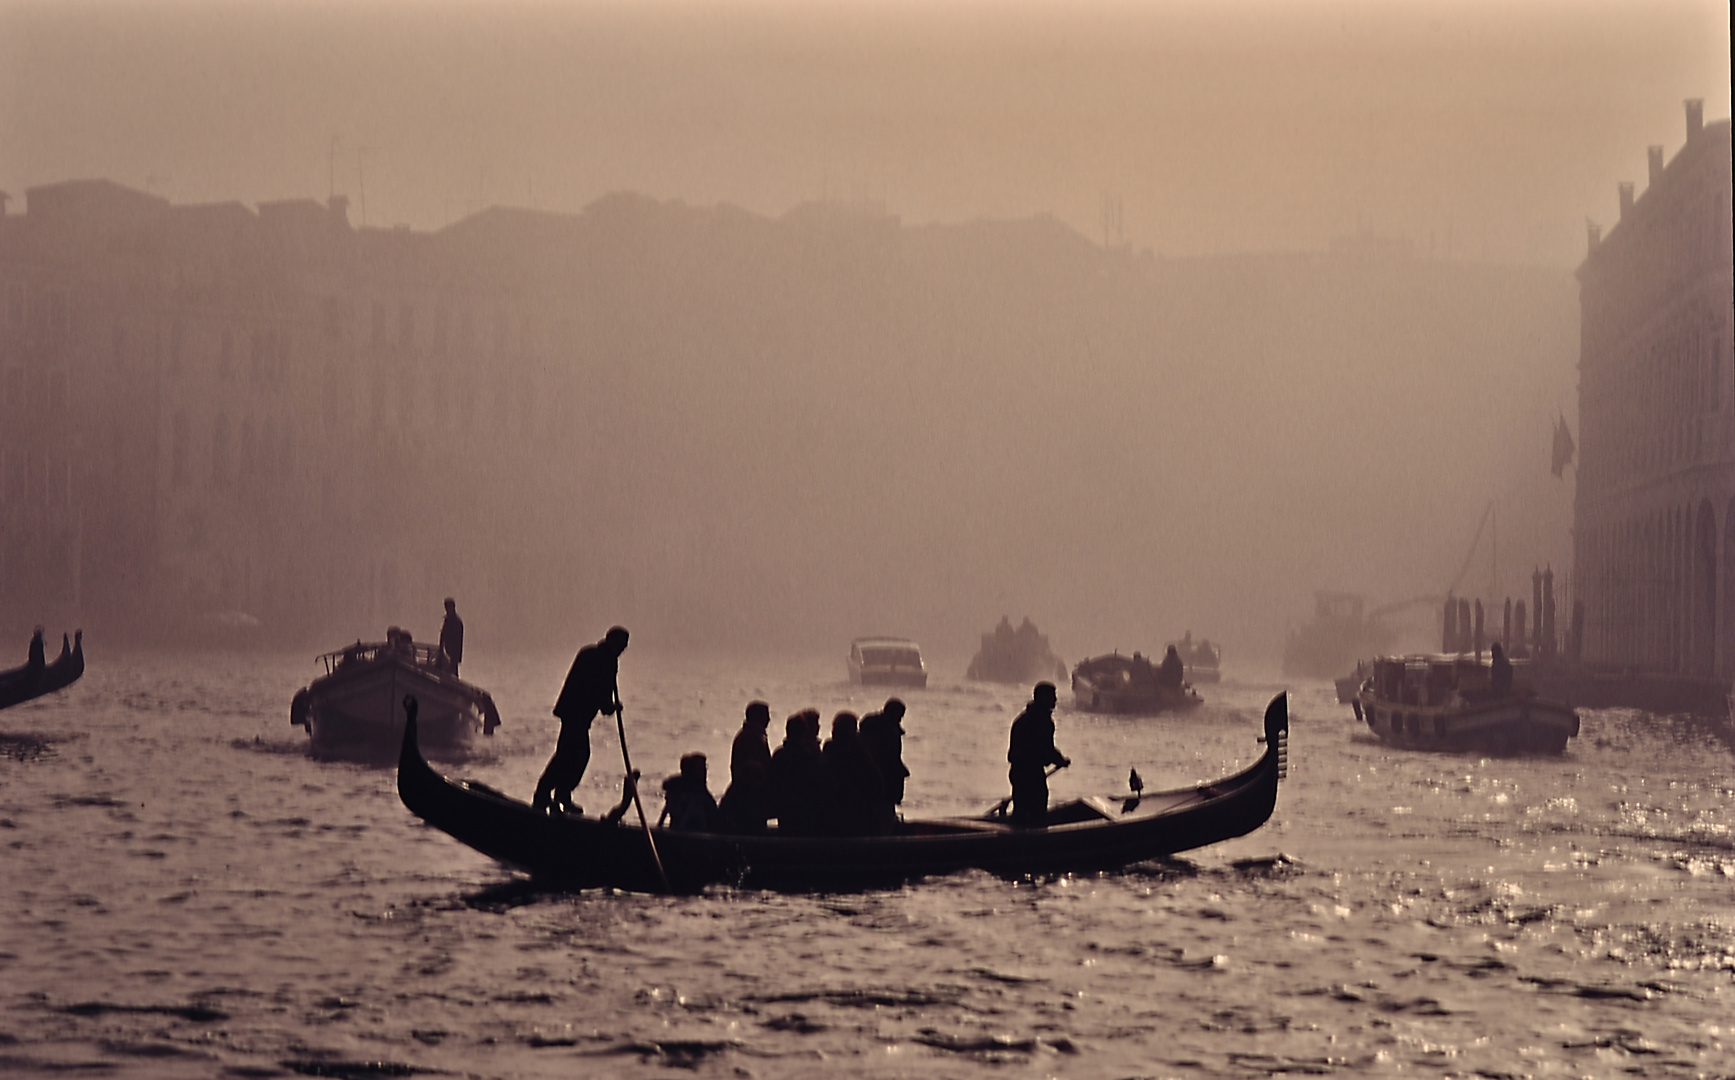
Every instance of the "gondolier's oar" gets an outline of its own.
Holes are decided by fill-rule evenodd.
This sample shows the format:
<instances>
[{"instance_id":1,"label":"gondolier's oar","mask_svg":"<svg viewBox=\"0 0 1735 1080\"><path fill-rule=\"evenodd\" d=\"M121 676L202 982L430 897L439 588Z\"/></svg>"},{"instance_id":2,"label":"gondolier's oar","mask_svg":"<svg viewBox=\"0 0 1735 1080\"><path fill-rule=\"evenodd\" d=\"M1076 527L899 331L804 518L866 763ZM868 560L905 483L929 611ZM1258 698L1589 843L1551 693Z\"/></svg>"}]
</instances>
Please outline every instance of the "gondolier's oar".
<instances>
[{"instance_id":1,"label":"gondolier's oar","mask_svg":"<svg viewBox=\"0 0 1735 1080\"><path fill-rule=\"evenodd\" d=\"M635 774L630 760L624 728L624 709L617 696L614 704L619 738L628 780L639 819L662 884L665 893L671 893L672 889L661 859L639 795L637 782L633 778Z\"/></svg>"},{"instance_id":2,"label":"gondolier's oar","mask_svg":"<svg viewBox=\"0 0 1735 1080\"><path fill-rule=\"evenodd\" d=\"M1003 816L1015 796L1008 795L993 807L986 816L991 817ZM1045 781L1067 766L1062 764L1057 764L1048 768L1044 774Z\"/></svg>"}]
</instances>

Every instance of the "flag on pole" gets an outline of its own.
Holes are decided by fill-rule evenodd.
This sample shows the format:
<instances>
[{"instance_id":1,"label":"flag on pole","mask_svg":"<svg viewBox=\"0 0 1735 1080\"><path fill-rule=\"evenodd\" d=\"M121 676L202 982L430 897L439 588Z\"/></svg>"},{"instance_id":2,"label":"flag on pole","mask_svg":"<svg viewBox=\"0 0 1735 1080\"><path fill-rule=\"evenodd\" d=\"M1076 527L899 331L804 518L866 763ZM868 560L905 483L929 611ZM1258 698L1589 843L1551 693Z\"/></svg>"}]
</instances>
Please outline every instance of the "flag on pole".
<instances>
[{"instance_id":1,"label":"flag on pole","mask_svg":"<svg viewBox=\"0 0 1735 1080\"><path fill-rule=\"evenodd\" d=\"M1559 418L1553 437L1552 454L1552 474L1556 477L1562 477L1565 467L1572 462L1576 447L1562 413Z\"/></svg>"}]
</instances>

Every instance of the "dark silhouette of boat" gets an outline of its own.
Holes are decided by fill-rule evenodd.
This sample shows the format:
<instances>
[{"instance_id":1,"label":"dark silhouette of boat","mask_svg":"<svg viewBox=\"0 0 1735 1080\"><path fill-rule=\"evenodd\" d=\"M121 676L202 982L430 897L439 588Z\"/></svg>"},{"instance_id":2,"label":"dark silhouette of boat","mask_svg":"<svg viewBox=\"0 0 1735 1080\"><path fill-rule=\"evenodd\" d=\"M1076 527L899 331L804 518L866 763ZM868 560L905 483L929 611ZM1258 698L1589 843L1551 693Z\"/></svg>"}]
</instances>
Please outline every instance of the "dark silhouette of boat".
<instances>
[{"instance_id":1,"label":"dark silhouette of boat","mask_svg":"<svg viewBox=\"0 0 1735 1080\"><path fill-rule=\"evenodd\" d=\"M1066 664L1051 651L1047 636L1040 633L1027 616L1017 629L1013 629L1008 617L1004 616L994 631L981 635L981 647L967 668L966 677L971 680L1008 684L1029 684L1043 680L1063 681L1066 677Z\"/></svg>"},{"instance_id":2,"label":"dark silhouette of boat","mask_svg":"<svg viewBox=\"0 0 1735 1080\"><path fill-rule=\"evenodd\" d=\"M1138 652L1128 658L1116 652L1081 661L1072 671L1071 686L1077 708L1093 712L1144 715L1191 710L1203 703L1203 699L1184 681L1178 686L1165 684L1160 680L1157 668Z\"/></svg>"},{"instance_id":3,"label":"dark silhouette of boat","mask_svg":"<svg viewBox=\"0 0 1735 1080\"><path fill-rule=\"evenodd\" d=\"M1168 647L1174 647L1184 666L1184 676L1187 683L1195 685L1220 682L1221 646L1204 638L1194 640L1189 629L1181 640L1168 642Z\"/></svg>"},{"instance_id":4,"label":"dark silhouette of boat","mask_svg":"<svg viewBox=\"0 0 1735 1080\"><path fill-rule=\"evenodd\" d=\"M80 678L84 672L85 663L82 645L82 630L77 630L73 641L69 642L67 636L63 634L62 650L55 660L37 666L27 663L20 667L0 672L0 709L10 707L65 688Z\"/></svg>"},{"instance_id":5,"label":"dark silhouette of boat","mask_svg":"<svg viewBox=\"0 0 1735 1080\"><path fill-rule=\"evenodd\" d=\"M411 693L421 702L421 745L428 754L441 760L459 760L470 752L476 731L490 736L500 719L490 693L462 680L447 670L438 646L413 642L409 635L393 627L386 642L356 644L319 656L327 671L293 696L290 721L309 731L314 756L388 765L397 755L404 731L403 714L397 703Z\"/></svg>"},{"instance_id":6,"label":"dark silhouette of boat","mask_svg":"<svg viewBox=\"0 0 1735 1080\"><path fill-rule=\"evenodd\" d=\"M548 885L561 888L608 887L647 892L663 888L656 857L675 891L692 891L714 882L753 887L865 887L976 869L1013 876L1108 870L1246 835L1264 824L1273 812L1279 781L1286 771L1287 701L1281 693L1271 701L1264 718L1265 753L1248 769L1210 783L1161 793L1068 801L1051 808L1048 827L1015 828L1001 815L901 822L894 834L877 836L785 837L774 827L764 834L745 836L650 828L576 815L551 815L474 781L453 781L433 771L419 750L415 722L406 723L398 770L398 793L409 811L465 844Z\"/></svg>"},{"instance_id":7,"label":"dark silhouette of boat","mask_svg":"<svg viewBox=\"0 0 1735 1080\"><path fill-rule=\"evenodd\" d=\"M1514 663L1514 686L1501 692L1491 686L1489 667L1470 654L1382 656L1373 662L1371 677L1363 684L1354 703L1355 713L1384 743L1405 749L1503 754L1560 754L1580 729L1579 717L1568 704L1537 697L1527 685L1526 663Z\"/></svg>"}]
</instances>

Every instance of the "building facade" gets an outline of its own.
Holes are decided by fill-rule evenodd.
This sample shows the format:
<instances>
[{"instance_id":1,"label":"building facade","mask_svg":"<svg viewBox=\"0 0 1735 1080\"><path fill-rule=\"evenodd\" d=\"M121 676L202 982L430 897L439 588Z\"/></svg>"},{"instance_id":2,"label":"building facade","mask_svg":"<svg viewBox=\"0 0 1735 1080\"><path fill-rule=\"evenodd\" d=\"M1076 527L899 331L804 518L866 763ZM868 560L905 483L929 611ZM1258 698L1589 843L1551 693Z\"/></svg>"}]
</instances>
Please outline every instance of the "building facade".
<instances>
[{"instance_id":1,"label":"building facade","mask_svg":"<svg viewBox=\"0 0 1735 1080\"><path fill-rule=\"evenodd\" d=\"M1605 237L1592 225L1589 254L1577 272L1581 289L1580 440L1574 532L1576 598L1584 604L1583 658L1590 664L1709 678L1735 678L1735 351L1732 347L1731 141L1729 120L1703 125L1700 102L1687 102L1687 141L1670 161L1660 145L1649 148L1649 185L1636 197L1632 183L1619 185L1621 217Z\"/></svg>"},{"instance_id":2,"label":"building facade","mask_svg":"<svg viewBox=\"0 0 1735 1080\"><path fill-rule=\"evenodd\" d=\"M506 497L499 476L534 484L545 463L560 394L545 297L528 295L513 276L475 270L476 226L434 235L350 227L344 200L182 206L105 181L78 181L29 189L24 213L0 216L0 627L13 637L33 624L89 627L142 642L256 633L297 640L329 626L375 635L389 622L436 626L440 600L447 592L511 605L531 591L511 580L522 560L522 501Z\"/></svg>"}]
</instances>

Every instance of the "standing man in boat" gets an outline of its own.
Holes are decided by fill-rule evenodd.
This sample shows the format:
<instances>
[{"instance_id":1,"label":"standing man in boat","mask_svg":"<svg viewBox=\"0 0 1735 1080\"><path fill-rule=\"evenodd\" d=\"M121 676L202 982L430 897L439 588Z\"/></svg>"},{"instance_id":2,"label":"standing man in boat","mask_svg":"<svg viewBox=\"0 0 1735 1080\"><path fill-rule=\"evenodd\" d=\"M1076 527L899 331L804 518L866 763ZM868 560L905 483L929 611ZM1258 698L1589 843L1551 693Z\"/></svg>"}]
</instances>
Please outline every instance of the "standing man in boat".
<instances>
[{"instance_id":1,"label":"standing man in boat","mask_svg":"<svg viewBox=\"0 0 1735 1080\"><path fill-rule=\"evenodd\" d=\"M1014 824L1026 827L1043 827L1046 823L1048 792L1046 769L1050 764L1065 767L1071 763L1054 745L1055 728L1052 715L1057 700L1056 687L1045 681L1036 684L1031 701L1014 721L1011 727L1008 757L1010 782L1012 787L1012 819Z\"/></svg>"},{"instance_id":2,"label":"standing man in boat","mask_svg":"<svg viewBox=\"0 0 1735 1080\"><path fill-rule=\"evenodd\" d=\"M455 601L451 596L444 599L445 614L439 638L440 648L446 659L447 669L456 677L463 652L464 638L464 626L455 609Z\"/></svg>"},{"instance_id":3,"label":"standing man in boat","mask_svg":"<svg viewBox=\"0 0 1735 1080\"><path fill-rule=\"evenodd\" d=\"M882 828L893 829L897 823L897 806L903 801L905 780L910 774L902 758L904 729L900 725L907 708L900 699L894 697L887 700L882 710L862 717L859 723L860 740L880 772L881 790L876 815Z\"/></svg>"},{"instance_id":4,"label":"standing man in boat","mask_svg":"<svg viewBox=\"0 0 1735 1080\"><path fill-rule=\"evenodd\" d=\"M582 809L571 804L571 794L581 781L590 758L589 729L597 714L613 715L618 708L618 659L627 646L629 634L625 628L616 625L610 629L602 640L579 649L552 712L561 720L561 731L555 752L537 783L533 804L537 810L582 814Z\"/></svg>"}]
</instances>

